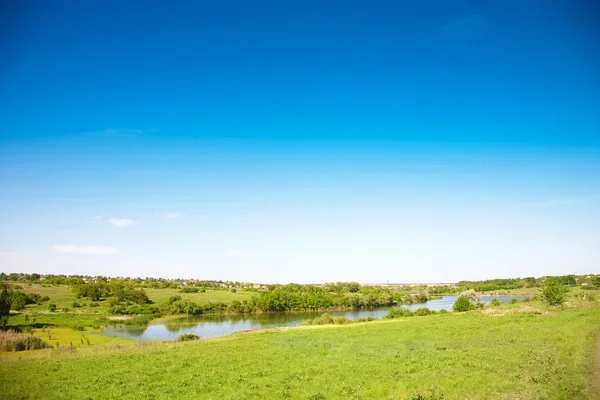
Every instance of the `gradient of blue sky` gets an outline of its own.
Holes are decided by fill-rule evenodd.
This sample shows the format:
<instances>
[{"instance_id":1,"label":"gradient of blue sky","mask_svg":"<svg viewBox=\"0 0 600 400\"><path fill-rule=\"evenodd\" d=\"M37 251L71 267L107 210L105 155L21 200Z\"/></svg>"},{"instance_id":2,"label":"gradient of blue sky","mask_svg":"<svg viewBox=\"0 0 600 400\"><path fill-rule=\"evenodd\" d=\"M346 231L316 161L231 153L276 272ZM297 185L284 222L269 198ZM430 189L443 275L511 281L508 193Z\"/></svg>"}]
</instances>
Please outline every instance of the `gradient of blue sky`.
<instances>
[{"instance_id":1,"label":"gradient of blue sky","mask_svg":"<svg viewBox=\"0 0 600 400\"><path fill-rule=\"evenodd\" d=\"M2 2L0 23L0 270L15 272L71 273L131 276L189 277L270 282L373 281L453 281L464 279L598 272L600 257L600 44L595 1L527 1L237 2L82 2L62 1Z\"/></svg>"}]
</instances>

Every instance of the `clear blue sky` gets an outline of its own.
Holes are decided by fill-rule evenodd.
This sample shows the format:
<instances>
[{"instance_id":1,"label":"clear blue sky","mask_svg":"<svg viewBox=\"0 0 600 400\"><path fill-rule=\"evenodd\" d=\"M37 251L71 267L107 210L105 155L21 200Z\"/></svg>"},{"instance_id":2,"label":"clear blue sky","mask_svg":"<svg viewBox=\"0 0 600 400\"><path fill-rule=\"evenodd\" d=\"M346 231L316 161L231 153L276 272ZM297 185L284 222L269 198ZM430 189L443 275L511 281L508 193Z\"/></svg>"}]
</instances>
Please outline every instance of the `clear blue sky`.
<instances>
[{"instance_id":1,"label":"clear blue sky","mask_svg":"<svg viewBox=\"0 0 600 400\"><path fill-rule=\"evenodd\" d=\"M0 267L7 272L77 273L97 275L184 277L268 282L377 281L414 282L600 272L600 49L599 7L595 1L530 1L257 1L182 2L178 1L3 1L0 10Z\"/></svg>"}]
</instances>

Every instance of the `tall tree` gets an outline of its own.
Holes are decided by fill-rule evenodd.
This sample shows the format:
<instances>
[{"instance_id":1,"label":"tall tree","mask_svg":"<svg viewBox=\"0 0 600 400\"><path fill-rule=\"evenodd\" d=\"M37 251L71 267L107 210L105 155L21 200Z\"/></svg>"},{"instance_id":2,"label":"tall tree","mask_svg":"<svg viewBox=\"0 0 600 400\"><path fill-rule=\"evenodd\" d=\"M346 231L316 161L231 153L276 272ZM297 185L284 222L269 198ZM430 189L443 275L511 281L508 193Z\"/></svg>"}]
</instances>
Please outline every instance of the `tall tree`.
<instances>
[{"instance_id":1,"label":"tall tree","mask_svg":"<svg viewBox=\"0 0 600 400\"><path fill-rule=\"evenodd\" d=\"M0 293L0 326L5 327L8 321L9 316L11 308L12 298L11 294L5 286Z\"/></svg>"}]
</instances>

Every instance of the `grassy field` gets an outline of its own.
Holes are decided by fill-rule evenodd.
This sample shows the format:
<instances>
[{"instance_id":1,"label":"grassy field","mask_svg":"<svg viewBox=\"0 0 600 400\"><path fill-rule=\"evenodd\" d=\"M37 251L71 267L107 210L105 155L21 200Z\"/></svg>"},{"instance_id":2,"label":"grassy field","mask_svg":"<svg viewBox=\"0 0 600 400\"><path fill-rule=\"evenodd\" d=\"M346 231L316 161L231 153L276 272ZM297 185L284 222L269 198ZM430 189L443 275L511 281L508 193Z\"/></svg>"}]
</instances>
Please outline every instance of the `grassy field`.
<instances>
[{"instance_id":1,"label":"grassy field","mask_svg":"<svg viewBox=\"0 0 600 400\"><path fill-rule=\"evenodd\" d=\"M28 305L16 315L12 316L9 320L9 325L25 325L25 314L29 314L29 322L38 326L50 326L69 327L78 325L85 326L94 326L106 324L105 318L108 314L109 306L107 301L98 301L99 307L90 307L91 301L85 298L76 299L69 286L55 286L21 285L26 293L37 293L43 296L47 296L51 299L41 305ZM230 291L208 290L203 293L179 293L179 289L145 289L148 296L155 304L159 305L165 302L171 296L178 295L200 304L219 301L230 303L235 300L241 301L250 299L256 293L239 291L235 293ZM59 310L69 308L69 312L48 312L48 304L56 304ZM72 308L73 301L85 306L78 308Z\"/></svg>"},{"instance_id":2,"label":"grassy field","mask_svg":"<svg viewBox=\"0 0 600 400\"><path fill-rule=\"evenodd\" d=\"M371 322L344 326L304 327L250 333L184 343L156 343L121 348L83 347L73 352L42 349L34 359L4 360L0 370L0 391L4 398L24 399L119 398L131 399L210 398L297 398L304 399L345 398L418 399L439 399L500 399L598 399L593 391L594 351L600 328L600 310L597 302L569 302L565 307L549 308L537 301L474 312Z\"/></svg>"}]
</instances>

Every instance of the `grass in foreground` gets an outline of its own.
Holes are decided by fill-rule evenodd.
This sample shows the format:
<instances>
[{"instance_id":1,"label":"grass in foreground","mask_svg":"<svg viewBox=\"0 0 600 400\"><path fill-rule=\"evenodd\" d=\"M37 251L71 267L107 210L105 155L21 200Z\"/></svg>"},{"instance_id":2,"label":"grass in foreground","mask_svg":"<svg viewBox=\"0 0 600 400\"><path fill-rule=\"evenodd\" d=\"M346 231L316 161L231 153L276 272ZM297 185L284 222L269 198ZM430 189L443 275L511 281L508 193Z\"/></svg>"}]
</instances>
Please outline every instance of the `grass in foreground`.
<instances>
[{"instance_id":1,"label":"grass in foreground","mask_svg":"<svg viewBox=\"0 0 600 400\"><path fill-rule=\"evenodd\" d=\"M478 312L372 322L345 326L309 327L235 335L221 338L183 343L155 344L142 349L132 346L119 350L80 350L75 353L46 352L44 356L32 359L5 361L0 369L0 391L6 398L57 399L84 398L89 399L112 398L151 399L190 398L293 398L312 399L335 398L385 398L408 399L420 394L425 398L464 399L592 399L593 350L600 327L600 312L597 308L553 310L541 314L530 306L530 312L486 315Z\"/></svg>"}]
</instances>

